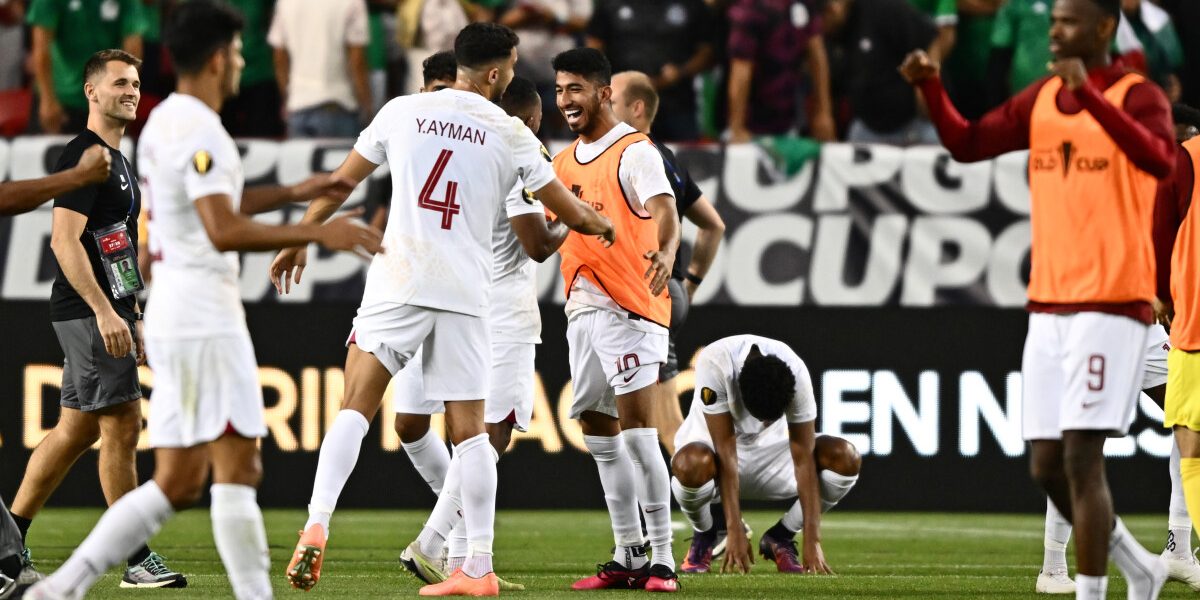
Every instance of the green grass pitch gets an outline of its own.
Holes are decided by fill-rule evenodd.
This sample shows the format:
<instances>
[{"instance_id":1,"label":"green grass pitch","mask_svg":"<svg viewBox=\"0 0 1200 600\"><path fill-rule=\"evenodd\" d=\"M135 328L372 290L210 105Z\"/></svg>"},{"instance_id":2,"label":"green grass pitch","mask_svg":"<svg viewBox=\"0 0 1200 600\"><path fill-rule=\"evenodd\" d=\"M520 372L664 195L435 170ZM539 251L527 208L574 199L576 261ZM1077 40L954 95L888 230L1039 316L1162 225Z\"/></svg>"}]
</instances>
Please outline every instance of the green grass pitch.
<instances>
[{"instance_id":1,"label":"green grass pitch","mask_svg":"<svg viewBox=\"0 0 1200 600\"><path fill-rule=\"evenodd\" d=\"M694 598L940 598L1046 598L1032 592L1041 559L1042 515L937 514L837 512L826 514L823 531L825 554L837 577L783 575L759 558L750 576L708 575L683 576L683 595ZM282 574L306 514L297 510L267 510L266 515L276 597L297 599L417 597L419 583L400 568L396 559L400 549L416 535L424 512L345 510L335 514L322 580L308 595L288 587ZM496 565L501 577L528 585L528 590L504 595L531 599L582 597L567 588L575 578L593 573L596 562L605 560L612 541L606 513L599 511L501 511L497 520ZM113 570L94 587L88 598L205 599L232 597L212 541L207 510L182 512L152 541L152 547L169 558L169 564L190 577L188 590L119 590L119 571ZM51 571L81 541L100 514L92 509L53 509L38 517L29 540L39 567ZM1126 517L1126 522L1142 543L1157 553L1165 536L1165 515ZM778 513L757 511L746 514L757 536L778 518ZM1197 596L1184 585L1170 581L1161 598L1191 598ZM1124 584L1111 566L1110 598L1124 597ZM687 533L676 531L676 558L681 561L687 547ZM615 591L593 593L609 598L646 592Z\"/></svg>"}]
</instances>

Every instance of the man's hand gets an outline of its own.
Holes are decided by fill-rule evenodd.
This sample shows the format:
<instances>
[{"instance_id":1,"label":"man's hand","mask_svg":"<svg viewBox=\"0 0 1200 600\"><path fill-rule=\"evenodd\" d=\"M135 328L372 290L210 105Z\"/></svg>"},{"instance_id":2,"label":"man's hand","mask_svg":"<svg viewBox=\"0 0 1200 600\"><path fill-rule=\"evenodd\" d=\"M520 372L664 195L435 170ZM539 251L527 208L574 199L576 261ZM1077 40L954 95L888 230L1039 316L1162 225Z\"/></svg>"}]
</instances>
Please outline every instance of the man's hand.
<instances>
[{"instance_id":1,"label":"man's hand","mask_svg":"<svg viewBox=\"0 0 1200 600\"><path fill-rule=\"evenodd\" d=\"M144 340L144 328L143 321L140 320L135 322L135 346L137 365L139 366L143 366L147 364L147 359Z\"/></svg>"},{"instance_id":2,"label":"man's hand","mask_svg":"<svg viewBox=\"0 0 1200 600\"><path fill-rule=\"evenodd\" d=\"M97 326L104 342L106 351L115 358L121 358L129 355L132 350L133 344L132 334L127 323L109 306L108 308L97 314Z\"/></svg>"},{"instance_id":3,"label":"man's hand","mask_svg":"<svg viewBox=\"0 0 1200 600\"><path fill-rule=\"evenodd\" d=\"M745 534L745 530L740 526L729 528L726 539L726 550L720 573L743 573L748 574L754 561L753 555L750 551L749 542Z\"/></svg>"},{"instance_id":4,"label":"man's hand","mask_svg":"<svg viewBox=\"0 0 1200 600\"><path fill-rule=\"evenodd\" d=\"M89 184L97 184L106 181L109 177L111 166L111 153L104 147L97 144L86 149L73 169L83 181Z\"/></svg>"},{"instance_id":5,"label":"man's hand","mask_svg":"<svg viewBox=\"0 0 1200 600\"><path fill-rule=\"evenodd\" d=\"M940 66L934 61L929 56L924 50L914 50L907 55L899 68L899 72L906 81L913 85L917 85L926 80L939 74L940 70Z\"/></svg>"},{"instance_id":6,"label":"man's hand","mask_svg":"<svg viewBox=\"0 0 1200 600\"><path fill-rule=\"evenodd\" d=\"M341 177L328 173L319 173L311 176L304 181L292 187L292 194L297 202L305 202L318 198L325 197L343 202L349 197L356 187L353 181L345 177Z\"/></svg>"},{"instance_id":7,"label":"man's hand","mask_svg":"<svg viewBox=\"0 0 1200 600\"><path fill-rule=\"evenodd\" d=\"M270 279L280 295L290 293L293 282L298 286L301 281L301 276L307 264L307 246L288 248L281 250L271 264L269 271Z\"/></svg>"},{"instance_id":8,"label":"man's hand","mask_svg":"<svg viewBox=\"0 0 1200 600\"><path fill-rule=\"evenodd\" d=\"M362 208L349 212L322 225L319 242L328 249L338 251L350 251L366 259L383 250L382 243L382 232L362 222L359 217L363 214Z\"/></svg>"},{"instance_id":9,"label":"man's hand","mask_svg":"<svg viewBox=\"0 0 1200 600\"><path fill-rule=\"evenodd\" d=\"M1169 331L1173 319L1174 313L1173 302L1169 299L1165 301L1156 298L1152 300L1152 305L1155 322L1161 325Z\"/></svg>"},{"instance_id":10,"label":"man's hand","mask_svg":"<svg viewBox=\"0 0 1200 600\"><path fill-rule=\"evenodd\" d=\"M654 80L655 87L660 90L666 89L672 87L681 80L683 74L679 67L671 63L667 63L662 68L659 75Z\"/></svg>"},{"instance_id":11,"label":"man's hand","mask_svg":"<svg viewBox=\"0 0 1200 600\"><path fill-rule=\"evenodd\" d=\"M819 574L834 574L832 570L826 562L819 542L811 541L806 537L803 543L803 552L802 562L805 572Z\"/></svg>"},{"instance_id":12,"label":"man's hand","mask_svg":"<svg viewBox=\"0 0 1200 600\"><path fill-rule=\"evenodd\" d=\"M597 238L605 248L611 247L615 242L615 234L616 236L615 228L609 219L601 215L600 218L604 220L604 222L607 226L606 230L601 234Z\"/></svg>"},{"instance_id":13,"label":"man's hand","mask_svg":"<svg viewBox=\"0 0 1200 600\"><path fill-rule=\"evenodd\" d=\"M675 256L675 252L665 252L661 250L648 252L643 256L650 261L650 265L643 278L651 279L650 288L653 295L657 296L661 294L665 288L670 278Z\"/></svg>"},{"instance_id":14,"label":"man's hand","mask_svg":"<svg viewBox=\"0 0 1200 600\"><path fill-rule=\"evenodd\" d=\"M1049 64L1049 69L1052 74L1061 78L1066 88L1072 92L1078 89L1087 81L1087 75L1086 68L1082 60L1078 58L1068 58L1054 61Z\"/></svg>"},{"instance_id":15,"label":"man's hand","mask_svg":"<svg viewBox=\"0 0 1200 600\"><path fill-rule=\"evenodd\" d=\"M57 133L61 132L67 117L65 111L57 99L44 97L40 100L38 114L39 122L44 133Z\"/></svg>"}]
</instances>

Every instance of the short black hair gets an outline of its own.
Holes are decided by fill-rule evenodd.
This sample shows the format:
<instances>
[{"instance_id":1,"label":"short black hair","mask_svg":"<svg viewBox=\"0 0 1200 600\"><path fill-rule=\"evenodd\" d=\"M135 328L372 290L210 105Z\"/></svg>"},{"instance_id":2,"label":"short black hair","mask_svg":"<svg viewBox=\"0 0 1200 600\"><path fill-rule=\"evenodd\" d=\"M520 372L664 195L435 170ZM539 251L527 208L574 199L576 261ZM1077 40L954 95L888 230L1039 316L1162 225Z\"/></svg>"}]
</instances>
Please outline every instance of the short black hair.
<instances>
[{"instance_id":1,"label":"short black hair","mask_svg":"<svg viewBox=\"0 0 1200 600\"><path fill-rule=\"evenodd\" d=\"M1119 21L1121 14L1121 0L1092 0L1095 5L1106 15L1118 20Z\"/></svg>"},{"instance_id":2,"label":"short black hair","mask_svg":"<svg viewBox=\"0 0 1200 600\"><path fill-rule=\"evenodd\" d=\"M163 34L164 41L177 72L187 75L199 72L214 54L232 44L235 35L244 30L244 18L237 9L220 0L190 0L179 5L172 11Z\"/></svg>"},{"instance_id":3,"label":"short black hair","mask_svg":"<svg viewBox=\"0 0 1200 600\"><path fill-rule=\"evenodd\" d=\"M754 346L749 357L744 362L737 381L745 407L752 416L762 421L773 421L782 417L787 407L794 397L796 382L795 377L790 367L782 360L776 356L764 355L757 351L758 347Z\"/></svg>"},{"instance_id":4,"label":"short black hair","mask_svg":"<svg viewBox=\"0 0 1200 600\"><path fill-rule=\"evenodd\" d=\"M541 98L533 82L525 78L517 76L513 78L500 100L500 105L508 114L513 115L528 108L541 106Z\"/></svg>"},{"instance_id":5,"label":"short black hair","mask_svg":"<svg viewBox=\"0 0 1200 600\"><path fill-rule=\"evenodd\" d=\"M1200 130L1200 110L1199 110L1181 102L1177 102L1172 105L1172 110L1173 120L1175 125L1190 125Z\"/></svg>"},{"instance_id":6,"label":"short black hair","mask_svg":"<svg viewBox=\"0 0 1200 600\"><path fill-rule=\"evenodd\" d=\"M435 81L444 80L455 81L457 76L457 64L453 51L446 50L438 52L425 59L422 63L422 68L423 82L426 87Z\"/></svg>"},{"instance_id":7,"label":"short black hair","mask_svg":"<svg viewBox=\"0 0 1200 600\"><path fill-rule=\"evenodd\" d=\"M590 81L604 85L611 85L612 67L605 54L595 48L581 47L565 51L555 56L552 62L552 66L556 72L565 72L582 76Z\"/></svg>"},{"instance_id":8,"label":"short black hair","mask_svg":"<svg viewBox=\"0 0 1200 600\"><path fill-rule=\"evenodd\" d=\"M104 71L108 63L114 61L123 62L136 68L140 68L142 64L141 60L126 51L119 49L107 49L96 52L86 61L83 71L85 82L95 75Z\"/></svg>"},{"instance_id":9,"label":"short black hair","mask_svg":"<svg viewBox=\"0 0 1200 600\"><path fill-rule=\"evenodd\" d=\"M510 28L496 23L478 22L469 24L458 33L454 45L454 56L459 66L471 69L477 69L508 58L513 50L519 43L519 38Z\"/></svg>"}]
</instances>

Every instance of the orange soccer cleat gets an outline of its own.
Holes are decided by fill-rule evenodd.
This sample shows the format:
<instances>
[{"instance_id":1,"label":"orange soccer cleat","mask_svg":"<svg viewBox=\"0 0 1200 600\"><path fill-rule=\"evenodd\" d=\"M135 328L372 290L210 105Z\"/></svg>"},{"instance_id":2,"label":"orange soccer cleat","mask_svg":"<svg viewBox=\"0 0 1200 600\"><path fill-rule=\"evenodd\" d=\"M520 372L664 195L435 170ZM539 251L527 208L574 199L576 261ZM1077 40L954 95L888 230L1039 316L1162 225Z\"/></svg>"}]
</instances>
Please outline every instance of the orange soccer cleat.
<instances>
[{"instance_id":1,"label":"orange soccer cleat","mask_svg":"<svg viewBox=\"0 0 1200 600\"><path fill-rule=\"evenodd\" d=\"M443 582L422 587L419 591L420 596L470 596L474 597L499 596L499 580L493 571L480 578L472 578L465 574L462 569L458 569Z\"/></svg>"},{"instance_id":2,"label":"orange soccer cleat","mask_svg":"<svg viewBox=\"0 0 1200 600\"><path fill-rule=\"evenodd\" d=\"M327 535L323 526L319 524L314 524L306 530L299 532L300 537L286 573L289 582L293 587L309 592L317 583L320 577L327 539Z\"/></svg>"}]
</instances>

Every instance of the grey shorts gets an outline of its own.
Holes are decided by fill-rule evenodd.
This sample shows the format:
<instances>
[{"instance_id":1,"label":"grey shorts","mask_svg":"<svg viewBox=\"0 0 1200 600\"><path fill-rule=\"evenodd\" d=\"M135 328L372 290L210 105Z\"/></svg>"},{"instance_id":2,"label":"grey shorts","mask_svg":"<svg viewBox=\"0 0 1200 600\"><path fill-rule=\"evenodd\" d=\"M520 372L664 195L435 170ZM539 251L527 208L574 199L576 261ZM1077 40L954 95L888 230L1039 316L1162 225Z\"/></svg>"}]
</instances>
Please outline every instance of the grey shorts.
<instances>
[{"instance_id":1,"label":"grey shorts","mask_svg":"<svg viewBox=\"0 0 1200 600\"><path fill-rule=\"evenodd\" d=\"M61 406L86 412L93 411L140 399L143 394L139 383L135 353L122 358L115 358L106 351L102 337L98 330L95 316L86 318L52 323L65 357L60 402ZM133 324L127 322L132 332Z\"/></svg>"},{"instance_id":2,"label":"grey shorts","mask_svg":"<svg viewBox=\"0 0 1200 600\"><path fill-rule=\"evenodd\" d=\"M676 279L671 279L668 283L671 299L671 318L669 331L668 354L666 363L660 368L659 381L664 382L676 377L680 373L678 357L675 346L675 333L685 322L690 308L690 304L683 281Z\"/></svg>"}]
</instances>

